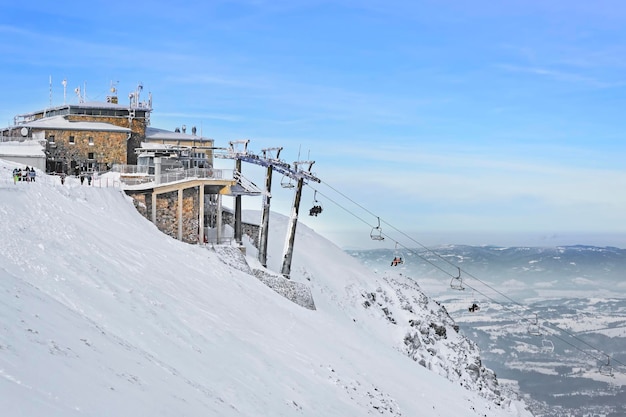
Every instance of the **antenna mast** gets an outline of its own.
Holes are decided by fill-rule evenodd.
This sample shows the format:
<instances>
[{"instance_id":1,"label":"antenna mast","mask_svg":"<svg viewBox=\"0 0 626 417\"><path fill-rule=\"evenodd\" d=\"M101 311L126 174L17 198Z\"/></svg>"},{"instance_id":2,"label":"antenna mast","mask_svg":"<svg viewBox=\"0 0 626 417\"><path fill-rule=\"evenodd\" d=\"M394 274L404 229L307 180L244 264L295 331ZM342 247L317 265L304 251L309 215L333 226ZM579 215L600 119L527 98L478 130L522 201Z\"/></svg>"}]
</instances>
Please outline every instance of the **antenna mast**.
<instances>
[{"instance_id":1,"label":"antenna mast","mask_svg":"<svg viewBox=\"0 0 626 417\"><path fill-rule=\"evenodd\" d=\"M66 102L66 94L67 80L65 79L64 78L62 82L63 88L63 103L65 106Z\"/></svg>"},{"instance_id":2,"label":"antenna mast","mask_svg":"<svg viewBox=\"0 0 626 417\"><path fill-rule=\"evenodd\" d=\"M52 77L50 74L49 79L49 107L52 107Z\"/></svg>"}]
</instances>

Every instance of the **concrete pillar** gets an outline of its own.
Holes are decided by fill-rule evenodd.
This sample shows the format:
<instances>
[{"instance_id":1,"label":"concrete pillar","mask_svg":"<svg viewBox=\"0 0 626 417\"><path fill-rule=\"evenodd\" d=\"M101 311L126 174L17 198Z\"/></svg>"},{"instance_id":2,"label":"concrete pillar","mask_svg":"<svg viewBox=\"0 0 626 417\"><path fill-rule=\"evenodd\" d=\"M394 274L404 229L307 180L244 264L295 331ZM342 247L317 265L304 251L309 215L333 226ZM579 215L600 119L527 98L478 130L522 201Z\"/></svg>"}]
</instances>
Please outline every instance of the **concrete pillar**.
<instances>
[{"instance_id":1,"label":"concrete pillar","mask_svg":"<svg viewBox=\"0 0 626 417\"><path fill-rule=\"evenodd\" d=\"M178 239L182 241L183 235L183 189L179 189L178 192Z\"/></svg>"},{"instance_id":2,"label":"concrete pillar","mask_svg":"<svg viewBox=\"0 0 626 417\"><path fill-rule=\"evenodd\" d=\"M156 225L157 219L157 195L155 191L153 190L151 197L152 203L152 223Z\"/></svg>"},{"instance_id":3,"label":"concrete pillar","mask_svg":"<svg viewBox=\"0 0 626 417\"><path fill-rule=\"evenodd\" d=\"M222 194L217 193L217 202L216 225L216 236L217 244L220 244L222 236L223 225L222 214Z\"/></svg>"},{"instance_id":4,"label":"concrete pillar","mask_svg":"<svg viewBox=\"0 0 626 417\"><path fill-rule=\"evenodd\" d=\"M199 241L200 245L204 243L205 235L205 225L204 221L205 213L205 202L204 185L200 184L199 187Z\"/></svg>"},{"instance_id":5,"label":"concrete pillar","mask_svg":"<svg viewBox=\"0 0 626 417\"><path fill-rule=\"evenodd\" d=\"M303 178L299 178L294 198L291 217L288 225L287 236L283 256L283 262L281 272L284 277L289 278L293 253L293 248L295 240L296 229L298 218L299 207L300 203L303 185Z\"/></svg>"},{"instance_id":6,"label":"concrete pillar","mask_svg":"<svg viewBox=\"0 0 626 417\"><path fill-rule=\"evenodd\" d=\"M161 157L154 157L155 179L155 185L159 185L161 182L161 167L162 169L161 161Z\"/></svg>"},{"instance_id":7,"label":"concrete pillar","mask_svg":"<svg viewBox=\"0 0 626 417\"><path fill-rule=\"evenodd\" d=\"M267 167L265 186L265 194L263 197L263 203L262 220L259 234L258 249L259 247L258 258L263 267L267 267L267 257L268 235L269 226L270 208L272 177L273 169L271 165Z\"/></svg>"},{"instance_id":8,"label":"concrete pillar","mask_svg":"<svg viewBox=\"0 0 626 417\"><path fill-rule=\"evenodd\" d=\"M238 194L235 198L235 204L234 211L235 209L234 218L234 237L237 244L241 246L242 244L242 196ZM241 175L241 168L242 164L240 159L235 160L236 167L236 171Z\"/></svg>"}]
</instances>

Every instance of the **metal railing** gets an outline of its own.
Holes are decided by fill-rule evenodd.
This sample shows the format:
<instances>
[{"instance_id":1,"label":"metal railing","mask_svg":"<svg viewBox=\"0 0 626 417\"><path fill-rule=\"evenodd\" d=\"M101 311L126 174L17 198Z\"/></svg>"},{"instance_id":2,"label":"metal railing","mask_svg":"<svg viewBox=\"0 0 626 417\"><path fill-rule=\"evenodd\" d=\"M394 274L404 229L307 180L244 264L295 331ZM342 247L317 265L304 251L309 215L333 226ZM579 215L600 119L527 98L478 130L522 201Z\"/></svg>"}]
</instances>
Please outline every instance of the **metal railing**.
<instances>
[{"instance_id":1,"label":"metal railing","mask_svg":"<svg viewBox=\"0 0 626 417\"><path fill-rule=\"evenodd\" d=\"M191 179L234 179L233 170L223 169L204 168L178 169L168 171L158 176L158 178L153 174L148 174L149 167L145 166L127 165L115 164L111 171L120 173L120 180L124 185L133 186L153 183L161 185L169 183Z\"/></svg>"},{"instance_id":2,"label":"metal railing","mask_svg":"<svg viewBox=\"0 0 626 417\"><path fill-rule=\"evenodd\" d=\"M117 172L121 174L141 174L148 175L150 166L140 165L114 164L111 169L112 172Z\"/></svg>"}]
</instances>

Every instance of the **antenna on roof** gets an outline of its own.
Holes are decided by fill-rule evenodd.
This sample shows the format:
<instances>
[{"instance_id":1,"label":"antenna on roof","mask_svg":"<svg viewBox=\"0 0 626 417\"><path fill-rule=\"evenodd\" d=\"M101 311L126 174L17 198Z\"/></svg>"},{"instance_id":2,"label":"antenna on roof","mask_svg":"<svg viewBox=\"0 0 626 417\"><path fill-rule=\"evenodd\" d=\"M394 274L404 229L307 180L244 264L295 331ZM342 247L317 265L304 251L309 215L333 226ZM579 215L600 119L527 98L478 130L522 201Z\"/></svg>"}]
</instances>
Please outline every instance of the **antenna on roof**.
<instances>
[{"instance_id":1,"label":"antenna on roof","mask_svg":"<svg viewBox=\"0 0 626 417\"><path fill-rule=\"evenodd\" d=\"M80 86L74 89L74 91L78 98L79 102L79 103L83 103L83 96L81 95L81 91Z\"/></svg>"},{"instance_id":2,"label":"antenna on roof","mask_svg":"<svg viewBox=\"0 0 626 417\"><path fill-rule=\"evenodd\" d=\"M63 103L65 106L66 102L66 94L67 80L65 79L64 78L62 82L63 88Z\"/></svg>"},{"instance_id":3,"label":"antenna on roof","mask_svg":"<svg viewBox=\"0 0 626 417\"><path fill-rule=\"evenodd\" d=\"M111 95L106 96L106 102L109 103L118 104L117 89L116 85L119 81L111 81L110 84L110 91Z\"/></svg>"}]
</instances>

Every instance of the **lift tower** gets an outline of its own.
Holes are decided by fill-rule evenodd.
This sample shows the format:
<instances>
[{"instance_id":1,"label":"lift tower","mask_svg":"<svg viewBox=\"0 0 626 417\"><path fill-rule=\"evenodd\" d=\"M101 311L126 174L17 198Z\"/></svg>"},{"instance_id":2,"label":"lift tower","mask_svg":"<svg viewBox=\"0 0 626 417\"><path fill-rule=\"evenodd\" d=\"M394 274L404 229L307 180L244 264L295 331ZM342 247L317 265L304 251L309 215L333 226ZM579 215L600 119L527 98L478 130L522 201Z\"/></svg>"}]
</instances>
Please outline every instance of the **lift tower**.
<instances>
[{"instance_id":1,"label":"lift tower","mask_svg":"<svg viewBox=\"0 0 626 417\"><path fill-rule=\"evenodd\" d=\"M267 248L271 192L272 174L275 170L289 178L297 181L293 204L283 256L281 273L289 279L299 207L303 185L308 181L322 182L310 172L315 161L294 161L293 166L279 159L281 147L262 149L262 157L247 151L248 140L229 141L229 149L224 153L214 155L220 158L235 159L237 172L241 172L241 161L263 166L267 168L266 174L265 189L263 193L263 214L259 237L259 260L263 266L267 267ZM236 200L235 215L235 231L240 230L241 224L241 217L236 215L240 208L241 202ZM240 235L236 232L236 241ZM306 170L301 167L309 165ZM244 145L242 149L237 145ZM276 152L275 157L272 152Z\"/></svg>"}]
</instances>

